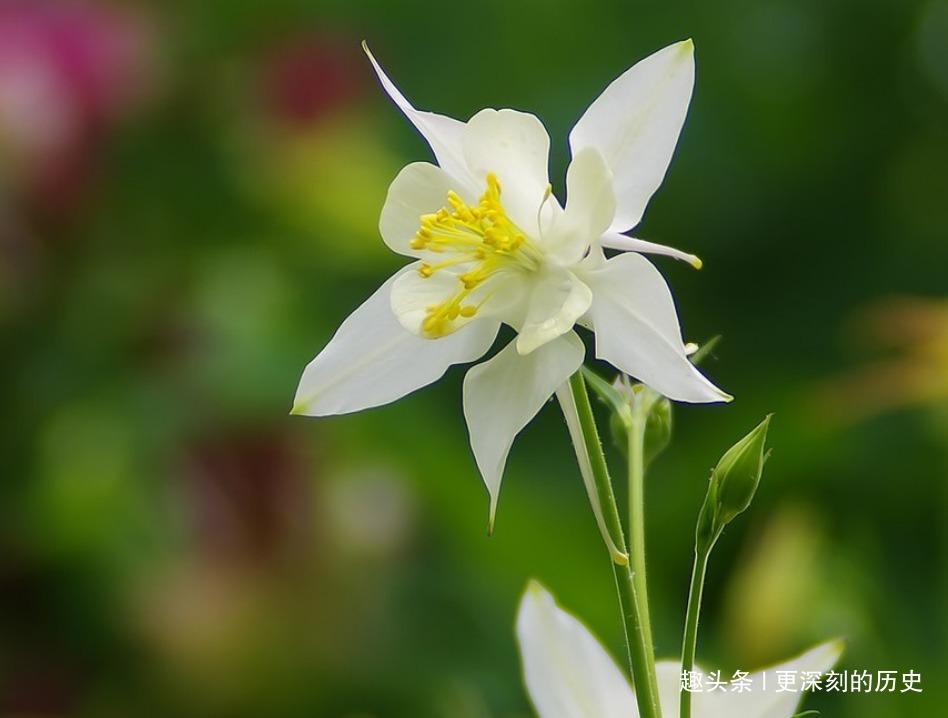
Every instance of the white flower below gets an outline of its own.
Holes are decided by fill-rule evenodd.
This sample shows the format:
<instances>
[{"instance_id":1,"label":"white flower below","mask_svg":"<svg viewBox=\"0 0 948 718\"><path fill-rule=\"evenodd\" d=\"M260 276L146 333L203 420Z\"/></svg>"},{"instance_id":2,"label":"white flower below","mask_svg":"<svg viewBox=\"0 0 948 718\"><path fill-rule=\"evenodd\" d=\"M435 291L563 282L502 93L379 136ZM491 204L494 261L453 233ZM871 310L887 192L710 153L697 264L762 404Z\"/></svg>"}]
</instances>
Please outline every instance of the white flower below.
<instances>
[{"instance_id":1,"label":"white flower below","mask_svg":"<svg viewBox=\"0 0 948 718\"><path fill-rule=\"evenodd\" d=\"M413 108L369 54L384 89L429 143L438 164L410 163L393 181L381 213L380 233L391 250L414 259L350 316L322 352L306 367L298 389L293 413L321 416L355 411L388 403L438 379L451 364L473 361L488 351L502 323L518 332L508 347L467 373L464 383L464 410L475 458L491 497L490 517L493 522L503 470L513 439L584 360L584 346L574 330L577 323L595 332L595 355L672 399L691 403L730 400L688 362L672 296L661 274L639 252L660 253L701 265L694 255L623 235L639 223L649 199L663 179L687 111L694 80L693 44L686 40L663 49L626 71L593 102L569 135L572 160L567 171L565 208L552 194L548 174L549 136L537 117L510 109L484 109L465 122ZM607 258L604 247L625 252Z\"/></svg>"},{"instance_id":2,"label":"white flower below","mask_svg":"<svg viewBox=\"0 0 948 718\"><path fill-rule=\"evenodd\" d=\"M634 694L624 673L580 621L558 607L551 594L536 582L531 582L521 602L516 627L527 690L540 718L635 718L639 715ZM814 679L831 669L842 654L843 644L837 640L816 647L781 665L741 677L743 689L734 690L736 683L729 688L693 692L692 718L791 718L805 693L787 688L781 680L783 676L809 676ZM677 716L682 682L681 664L675 661L661 661L656 664L659 699L664 716Z\"/></svg>"}]
</instances>

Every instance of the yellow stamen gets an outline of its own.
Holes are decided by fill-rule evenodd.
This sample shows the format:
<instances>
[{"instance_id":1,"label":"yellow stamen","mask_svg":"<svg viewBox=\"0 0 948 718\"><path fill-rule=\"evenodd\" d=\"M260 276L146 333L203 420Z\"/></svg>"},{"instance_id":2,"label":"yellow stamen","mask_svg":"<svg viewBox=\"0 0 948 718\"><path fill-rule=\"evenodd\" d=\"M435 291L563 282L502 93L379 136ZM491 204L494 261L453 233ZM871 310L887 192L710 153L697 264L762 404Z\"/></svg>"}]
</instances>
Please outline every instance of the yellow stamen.
<instances>
[{"instance_id":1,"label":"yellow stamen","mask_svg":"<svg viewBox=\"0 0 948 718\"><path fill-rule=\"evenodd\" d=\"M422 262L417 269L422 278L428 278L441 269L450 266L468 264L471 268L457 274L458 286L453 294L441 303L428 306L421 328L424 335L430 337L444 336L455 329L454 322L459 318L472 318L484 300L477 304L462 304L472 291L497 273L510 270L535 270L539 265L541 258L540 250L529 242L524 232L509 219L501 202L501 185L495 174L486 175L487 189L475 205L469 205L453 190L447 193L447 206L420 217L420 228L409 244L412 249L448 254L449 258L437 263Z\"/></svg>"}]
</instances>

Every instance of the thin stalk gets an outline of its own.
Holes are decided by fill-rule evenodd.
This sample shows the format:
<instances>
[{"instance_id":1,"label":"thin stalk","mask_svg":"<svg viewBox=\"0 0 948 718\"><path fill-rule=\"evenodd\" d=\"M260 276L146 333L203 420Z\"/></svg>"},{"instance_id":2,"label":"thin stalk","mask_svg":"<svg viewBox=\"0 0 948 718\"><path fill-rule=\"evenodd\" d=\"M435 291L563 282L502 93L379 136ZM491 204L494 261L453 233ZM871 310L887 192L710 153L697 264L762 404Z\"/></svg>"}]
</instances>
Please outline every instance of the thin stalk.
<instances>
[{"instance_id":1,"label":"thin stalk","mask_svg":"<svg viewBox=\"0 0 948 718\"><path fill-rule=\"evenodd\" d=\"M681 673L683 679L690 677L694 669L699 618L706 572L710 553L710 547L703 549L696 548L686 615L686 621L683 641ZM680 694L680 705L679 718L691 718L692 691L681 689Z\"/></svg>"},{"instance_id":2,"label":"thin stalk","mask_svg":"<svg viewBox=\"0 0 948 718\"><path fill-rule=\"evenodd\" d=\"M630 566L612 561L629 654L630 668L638 706L641 718L661 718L650 627L643 622L643 600L637 593L637 586ZM569 379L569 387L575 408L585 450L602 505L601 509L610 534L624 546L625 542L617 505L584 380L578 371ZM562 402L563 410L567 410L568 403ZM645 606L645 618L649 614Z\"/></svg>"},{"instance_id":3,"label":"thin stalk","mask_svg":"<svg viewBox=\"0 0 948 718\"><path fill-rule=\"evenodd\" d=\"M645 478L644 447L647 416L652 402L645 400L633 410L628 434L629 520L629 534L630 564L635 583L640 612L645 633L644 640L650 655L650 663L654 665L654 652L648 598L645 549L644 476Z\"/></svg>"}]
</instances>

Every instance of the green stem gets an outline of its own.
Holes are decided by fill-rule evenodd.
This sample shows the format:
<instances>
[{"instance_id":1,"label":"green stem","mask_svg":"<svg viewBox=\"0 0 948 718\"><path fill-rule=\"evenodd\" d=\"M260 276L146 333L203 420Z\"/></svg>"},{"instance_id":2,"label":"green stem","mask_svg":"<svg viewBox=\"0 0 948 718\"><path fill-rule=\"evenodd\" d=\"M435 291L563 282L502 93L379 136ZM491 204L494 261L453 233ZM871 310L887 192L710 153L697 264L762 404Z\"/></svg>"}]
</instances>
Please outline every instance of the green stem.
<instances>
[{"instance_id":1,"label":"green stem","mask_svg":"<svg viewBox=\"0 0 948 718\"><path fill-rule=\"evenodd\" d=\"M648 617L647 607L638 592L631 567L612 561L629 654L631 673L641 718L661 718L650 627L642 621ZM568 382L584 445L601 504L602 513L610 535L619 541L621 546L625 543L617 505L584 380L578 371ZM567 411L567 404L563 402L563 409Z\"/></svg>"},{"instance_id":2,"label":"green stem","mask_svg":"<svg viewBox=\"0 0 948 718\"><path fill-rule=\"evenodd\" d=\"M631 571L635 581L636 593L639 603L639 608L645 633L644 640L650 655L650 664L654 666L654 651L648 600L645 547L644 479L645 475L645 466L644 461L646 421L654 399L645 397L647 390L640 395L640 400L633 410L628 433L629 521Z\"/></svg>"},{"instance_id":3,"label":"green stem","mask_svg":"<svg viewBox=\"0 0 948 718\"><path fill-rule=\"evenodd\" d=\"M696 650L699 617L706 572L710 553L710 546L704 549L696 548L687 608L685 630L683 640L681 674L683 678L689 676L694 669ZM690 718L692 692L688 690L680 690L680 705L679 718Z\"/></svg>"}]
</instances>

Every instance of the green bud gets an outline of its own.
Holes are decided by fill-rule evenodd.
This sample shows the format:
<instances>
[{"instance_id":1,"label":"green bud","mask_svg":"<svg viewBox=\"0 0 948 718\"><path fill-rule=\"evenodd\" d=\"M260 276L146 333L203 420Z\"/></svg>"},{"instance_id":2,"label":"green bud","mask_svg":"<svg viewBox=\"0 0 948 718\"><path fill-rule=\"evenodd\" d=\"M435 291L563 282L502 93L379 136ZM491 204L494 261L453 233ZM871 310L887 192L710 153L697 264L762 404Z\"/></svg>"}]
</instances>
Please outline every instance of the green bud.
<instances>
[{"instance_id":1,"label":"green bud","mask_svg":"<svg viewBox=\"0 0 948 718\"><path fill-rule=\"evenodd\" d=\"M627 411L612 411L609 416L609 421L610 435L614 445L627 460L628 457L628 438L631 427L631 413Z\"/></svg>"},{"instance_id":2,"label":"green bud","mask_svg":"<svg viewBox=\"0 0 948 718\"><path fill-rule=\"evenodd\" d=\"M716 503L715 496L715 484L711 481L707 494L700 510L696 530L696 551L700 554L710 550L720 534L720 528L716 525L714 507Z\"/></svg>"},{"instance_id":3,"label":"green bud","mask_svg":"<svg viewBox=\"0 0 948 718\"><path fill-rule=\"evenodd\" d=\"M643 384L630 382L627 376L621 374L611 386L616 396L621 398L623 405L622 409L613 411L610 417L610 428L613 441L622 454L628 456L628 437L634 411L645 411L644 445L644 462L646 466L669 445L672 433L672 408L669 400Z\"/></svg>"},{"instance_id":4,"label":"green bud","mask_svg":"<svg viewBox=\"0 0 948 718\"><path fill-rule=\"evenodd\" d=\"M644 459L646 466L669 445L671 439L673 424L671 403L666 397L660 396L652 403L646 419L644 443Z\"/></svg>"},{"instance_id":5,"label":"green bud","mask_svg":"<svg viewBox=\"0 0 948 718\"><path fill-rule=\"evenodd\" d=\"M711 483L714 491L716 525L721 529L739 514L748 508L756 492L761 476L764 464L769 455L765 450L765 442L770 420L772 415L768 415L759 425L726 452L712 471Z\"/></svg>"}]
</instances>

